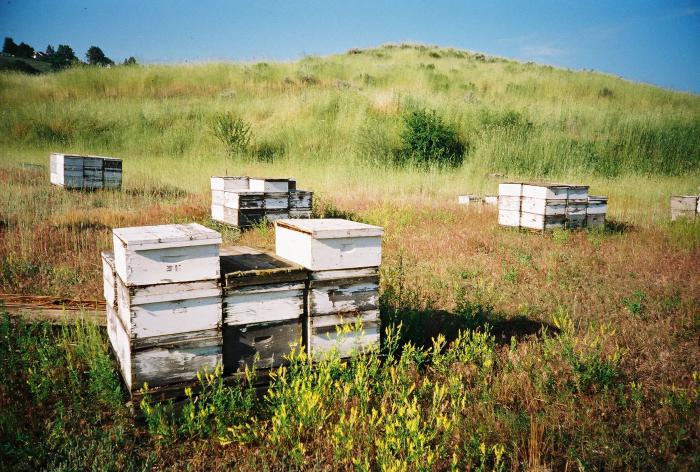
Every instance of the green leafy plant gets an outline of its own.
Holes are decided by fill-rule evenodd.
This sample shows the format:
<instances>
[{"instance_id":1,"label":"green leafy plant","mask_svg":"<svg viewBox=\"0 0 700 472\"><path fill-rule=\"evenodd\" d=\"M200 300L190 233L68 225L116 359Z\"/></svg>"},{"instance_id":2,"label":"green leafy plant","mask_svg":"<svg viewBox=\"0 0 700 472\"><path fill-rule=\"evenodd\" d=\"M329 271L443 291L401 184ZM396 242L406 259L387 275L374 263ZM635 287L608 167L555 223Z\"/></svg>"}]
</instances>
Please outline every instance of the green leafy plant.
<instances>
[{"instance_id":1,"label":"green leafy plant","mask_svg":"<svg viewBox=\"0 0 700 472\"><path fill-rule=\"evenodd\" d=\"M405 130L401 133L402 149L401 155L404 162L412 162L423 165L430 164L442 165L455 167L460 165L463 161L466 147L454 125L448 124L434 111L429 111L422 109L418 109L408 112L403 118Z\"/></svg>"},{"instance_id":2,"label":"green leafy plant","mask_svg":"<svg viewBox=\"0 0 700 472\"><path fill-rule=\"evenodd\" d=\"M250 124L238 116L229 112L216 116L212 125L212 131L215 137L225 145L228 153L231 155L236 155L241 154L248 150L252 137L252 132Z\"/></svg>"}]
</instances>

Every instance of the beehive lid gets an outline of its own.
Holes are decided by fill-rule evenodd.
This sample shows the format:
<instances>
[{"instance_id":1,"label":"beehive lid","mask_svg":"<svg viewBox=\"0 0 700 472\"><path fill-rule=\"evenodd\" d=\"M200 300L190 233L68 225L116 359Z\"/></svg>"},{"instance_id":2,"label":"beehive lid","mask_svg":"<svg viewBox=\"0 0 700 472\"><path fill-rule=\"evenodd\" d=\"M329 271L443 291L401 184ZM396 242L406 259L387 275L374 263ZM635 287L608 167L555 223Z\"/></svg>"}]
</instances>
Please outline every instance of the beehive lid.
<instances>
[{"instance_id":1,"label":"beehive lid","mask_svg":"<svg viewBox=\"0 0 700 472\"><path fill-rule=\"evenodd\" d=\"M126 247L137 249L147 246L160 247L189 246L216 244L220 244L222 240L220 233L196 223L190 223L186 224L177 224L119 228L115 228L112 233L123 242Z\"/></svg>"},{"instance_id":2,"label":"beehive lid","mask_svg":"<svg viewBox=\"0 0 700 472\"><path fill-rule=\"evenodd\" d=\"M221 272L225 287L295 281L305 281L308 274L304 268L269 252L244 246L228 246L220 249L220 262Z\"/></svg>"},{"instance_id":3,"label":"beehive lid","mask_svg":"<svg viewBox=\"0 0 700 472\"><path fill-rule=\"evenodd\" d=\"M595 201L606 202L608 201L608 197L606 196L601 196L589 195L588 200L591 201Z\"/></svg>"},{"instance_id":4,"label":"beehive lid","mask_svg":"<svg viewBox=\"0 0 700 472\"><path fill-rule=\"evenodd\" d=\"M275 222L276 226L307 234L316 239L327 239L351 237L377 237L383 235L383 228L380 227L343 219L282 219Z\"/></svg>"},{"instance_id":5,"label":"beehive lid","mask_svg":"<svg viewBox=\"0 0 700 472\"><path fill-rule=\"evenodd\" d=\"M556 188L567 188L582 189L586 189L590 186L580 185L576 185L563 183L551 182L524 182L523 185L535 187Z\"/></svg>"}]
</instances>

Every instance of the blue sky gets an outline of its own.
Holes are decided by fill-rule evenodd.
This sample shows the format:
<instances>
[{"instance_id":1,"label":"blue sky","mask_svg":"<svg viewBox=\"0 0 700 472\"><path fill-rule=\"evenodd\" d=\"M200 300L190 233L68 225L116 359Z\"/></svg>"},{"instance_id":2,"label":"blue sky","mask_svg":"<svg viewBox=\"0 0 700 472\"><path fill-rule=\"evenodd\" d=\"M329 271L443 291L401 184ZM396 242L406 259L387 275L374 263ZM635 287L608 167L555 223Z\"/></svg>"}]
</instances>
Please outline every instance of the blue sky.
<instances>
[{"instance_id":1,"label":"blue sky","mask_svg":"<svg viewBox=\"0 0 700 472\"><path fill-rule=\"evenodd\" d=\"M0 33L43 50L47 44L70 44L81 58L90 45L98 45L111 59L120 60L132 55L142 62L187 62L226 59L239 60L295 59L307 54L324 55L342 52L353 47L368 47L390 42L408 41L456 47L527 61L532 61L576 69L595 69L638 81L700 93L700 1L495 1L473 2L404 0L400 2L372 1L284 1L146 0L98 1L0 0Z\"/></svg>"}]
</instances>

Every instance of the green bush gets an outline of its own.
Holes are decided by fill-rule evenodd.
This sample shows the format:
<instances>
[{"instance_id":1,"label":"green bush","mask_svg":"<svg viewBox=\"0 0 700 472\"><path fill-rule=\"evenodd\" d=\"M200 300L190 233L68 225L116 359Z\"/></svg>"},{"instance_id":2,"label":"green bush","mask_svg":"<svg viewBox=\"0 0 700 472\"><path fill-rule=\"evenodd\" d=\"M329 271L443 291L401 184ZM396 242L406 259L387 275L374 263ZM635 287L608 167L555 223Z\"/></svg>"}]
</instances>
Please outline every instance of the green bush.
<instances>
[{"instance_id":1,"label":"green bush","mask_svg":"<svg viewBox=\"0 0 700 472\"><path fill-rule=\"evenodd\" d=\"M241 118L229 112L217 116L213 122L212 129L213 134L225 145L229 154L234 155L243 153L247 150L252 138L252 132L250 124L245 121Z\"/></svg>"},{"instance_id":2,"label":"green bush","mask_svg":"<svg viewBox=\"0 0 700 472\"><path fill-rule=\"evenodd\" d=\"M405 127L401 137L403 146L401 156L404 161L413 162L419 164L434 164L451 166L455 167L461 165L467 147L462 141L456 128L452 125L445 123L441 117L434 111L427 111L419 108L408 113L403 118Z\"/></svg>"}]
</instances>

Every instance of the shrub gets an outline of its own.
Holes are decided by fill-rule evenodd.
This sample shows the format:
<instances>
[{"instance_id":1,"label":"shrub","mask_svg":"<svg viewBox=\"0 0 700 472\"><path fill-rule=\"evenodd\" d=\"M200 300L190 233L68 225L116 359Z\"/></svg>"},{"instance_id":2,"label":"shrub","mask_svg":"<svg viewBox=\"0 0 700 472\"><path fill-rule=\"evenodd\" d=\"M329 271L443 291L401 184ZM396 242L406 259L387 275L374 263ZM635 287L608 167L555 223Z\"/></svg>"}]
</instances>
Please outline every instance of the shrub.
<instances>
[{"instance_id":1,"label":"shrub","mask_svg":"<svg viewBox=\"0 0 700 472\"><path fill-rule=\"evenodd\" d=\"M226 147L229 154L233 155L242 153L246 151L252 138L252 133L250 124L245 121L241 118L231 113L224 113L216 117L212 126L212 132Z\"/></svg>"},{"instance_id":2,"label":"shrub","mask_svg":"<svg viewBox=\"0 0 700 472\"><path fill-rule=\"evenodd\" d=\"M405 128L401 135L403 145L402 154L403 159L421 164L432 164L458 166L462 163L466 147L454 126L446 123L435 111L428 111L419 109L410 112L404 116L404 122Z\"/></svg>"}]
</instances>

